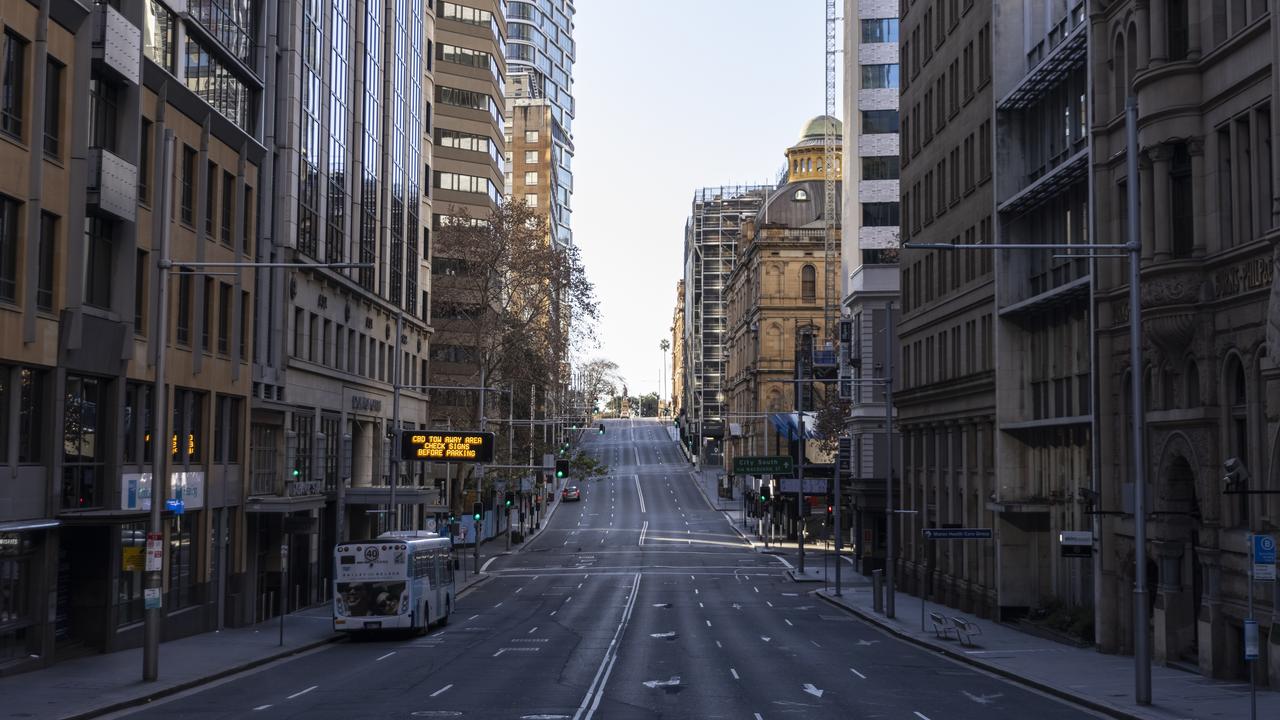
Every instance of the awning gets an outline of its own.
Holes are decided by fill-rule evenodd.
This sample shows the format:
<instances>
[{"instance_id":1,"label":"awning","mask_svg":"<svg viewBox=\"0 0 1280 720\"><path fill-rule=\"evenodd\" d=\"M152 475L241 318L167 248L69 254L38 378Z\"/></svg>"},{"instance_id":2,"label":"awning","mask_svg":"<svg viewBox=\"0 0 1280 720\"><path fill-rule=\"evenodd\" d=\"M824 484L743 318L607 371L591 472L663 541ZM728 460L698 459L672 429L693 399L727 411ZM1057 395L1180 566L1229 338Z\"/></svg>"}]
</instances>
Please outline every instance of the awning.
<instances>
[{"instance_id":1,"label":"awning","mask_svg":"<svg viewBox=\"0 0 1280 720\"><path fill-rule=\"evenodd\" d=\"M793 441L799 439L799 422L798 413L772 413L770 418L777 432L783 435L789 440ZM815 413L806 411L804 414L805 434L806 439L815 439L819 437L815 430L817 419Z\"/></svg>"},{"instance_id":2,"label":"awning","mask_svg":"<svg viewBox=\"0 0 1280 720\"><path fill-rule=\"evenodd\" d=\"M249 513L288 513L321 509L326 505L326 495L311 495L292 497L273 495L266 496L251 496L245 504L245 511Z\"/></svg>"},{"instance_id":3,"label":"awning","mask_svg":"<svg viewBox=\"0 0 1280 720\"><path fill-rule=\"evenodd\" d=\"M28 531L46 529L51 529L60 525L61 521L54 519L31 519L33 520L12 521L0 523L0 532L7 532Z\"/></svg>"}]
</instances>

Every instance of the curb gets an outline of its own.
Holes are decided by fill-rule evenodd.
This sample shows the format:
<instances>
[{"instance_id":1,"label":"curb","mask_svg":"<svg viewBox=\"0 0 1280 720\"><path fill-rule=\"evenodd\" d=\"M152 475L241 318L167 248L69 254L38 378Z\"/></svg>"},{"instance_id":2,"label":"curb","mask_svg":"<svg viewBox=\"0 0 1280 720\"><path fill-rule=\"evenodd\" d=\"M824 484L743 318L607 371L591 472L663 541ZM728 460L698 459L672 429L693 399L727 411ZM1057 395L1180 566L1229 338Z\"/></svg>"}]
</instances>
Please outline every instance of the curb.
<instances>
[{"instance_id":1,"label":"curb","mask_svg":"<svg viewBox=\"0 0 1280 720\"><path fill-rule=\"evenodd\" d=\"M341 640L343 636L336 634L334 636L253 660L200 677L196 678L131 699L119 701L109 705L69 715L60 716L59 720L86 720L143 705L173 695L295 655Z\"/></svg>"},{"instance_id":2,"label":"curb","mask_svg":"<svg viewBox=\"0 0 1280 720\"><path fill-rule=\"evenodd\" d=\"M937 645L904 632L899 629L880 620L877 616L862 609L848 606L829 597L820 591L814 591L814 595L831 605L856 616L876 627L900 639L926 650L932 651L1019 684L1119 720L1152 720L1152 716L1133 714L1054 686L1015 673L1009 670L988 664L944 646Z\"/></svg>"},{"instance_id":3,"label":"curb","mask_svg":"<svg viewBox=\"0 0 1280 720\"><path fill-rule=\"evenodd\" d=\"M473 581L460 591L455 594L455 599L459 599L466 595L479 586L483 585L493 578L493 575L489 573L482 573L480 577Z\"/></svg>"}]
</instances>

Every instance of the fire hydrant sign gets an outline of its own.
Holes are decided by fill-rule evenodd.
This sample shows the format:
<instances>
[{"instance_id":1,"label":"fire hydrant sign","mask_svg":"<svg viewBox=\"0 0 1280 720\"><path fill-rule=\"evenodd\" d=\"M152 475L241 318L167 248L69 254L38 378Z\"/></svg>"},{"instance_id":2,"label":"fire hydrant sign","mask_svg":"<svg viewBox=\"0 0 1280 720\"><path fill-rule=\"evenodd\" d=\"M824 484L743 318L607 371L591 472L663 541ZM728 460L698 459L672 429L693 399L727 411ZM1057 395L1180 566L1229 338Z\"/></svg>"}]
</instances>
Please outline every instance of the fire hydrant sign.
<instances>
[{"instance_id":1,"label":"fire hydrant sign","mask_svg":"<svg viewBox=\"0 0 1280 720\"><path fill-rule=\"evenodd\" d=\"M163 536L159 533L148 533L147 535L145 568L147 572L158 572L162 570L163 556Z\"/></svg>"}]
</instances>

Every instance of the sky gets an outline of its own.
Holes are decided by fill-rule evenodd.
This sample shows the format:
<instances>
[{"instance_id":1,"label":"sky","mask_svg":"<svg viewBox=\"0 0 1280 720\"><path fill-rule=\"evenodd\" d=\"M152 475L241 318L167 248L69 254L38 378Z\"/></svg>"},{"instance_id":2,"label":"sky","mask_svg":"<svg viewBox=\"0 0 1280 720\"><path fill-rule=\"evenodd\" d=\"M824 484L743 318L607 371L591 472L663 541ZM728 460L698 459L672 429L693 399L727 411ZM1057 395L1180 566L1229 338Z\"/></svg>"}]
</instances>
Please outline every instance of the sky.
<instances>
[{"instance_id":1,"label":"sky","mask_svg":"<svg viewBox=\"0 0 1280 720\"><path fill-rule=\"evenodd\" d=\"M647 2L588 0L576 3L575 36L578 51L574 70L575 90L573 231L600 301L599 347L583 349L580 361L600 357L616 362L632 396L659 390L660 381L669 397L670 353L664 370L660 341L670 337L677 282L683 275L683 233L695 189L708 186L773 183L785 162L784 151L798 140L804 124L824 109L824 3L820 0L651 0Z\"/></svg>"}]
</instances>

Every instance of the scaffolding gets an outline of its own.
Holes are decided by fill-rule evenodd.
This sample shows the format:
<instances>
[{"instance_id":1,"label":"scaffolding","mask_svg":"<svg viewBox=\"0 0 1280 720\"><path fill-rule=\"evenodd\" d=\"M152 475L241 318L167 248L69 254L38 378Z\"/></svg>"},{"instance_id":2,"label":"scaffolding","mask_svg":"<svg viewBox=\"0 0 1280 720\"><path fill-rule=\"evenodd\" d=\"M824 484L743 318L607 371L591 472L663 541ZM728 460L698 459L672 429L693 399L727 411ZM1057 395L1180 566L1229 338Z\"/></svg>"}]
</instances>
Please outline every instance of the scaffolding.
<instances>
[{"instance_id":1,"label":"scaffolding","mask_svg":"<svg viewBox=\"0 0 1280 720\"><path fill-rule=\"evenodd\" d=\"M724 345L727 328L727 306L724 290L735 260L742 222L756 215L773 189L772 185L737 185L705 188L695 191L690 218L686 224L686 344L690 365L686 371L691 381L686 391L691 401L687 405L692 427L699 437L716 436L723 430L724 404L723 396L725 367Z\"/></svg>"}]
</instances>

